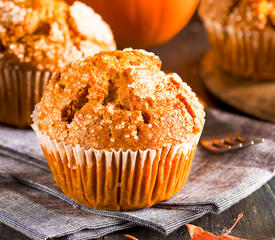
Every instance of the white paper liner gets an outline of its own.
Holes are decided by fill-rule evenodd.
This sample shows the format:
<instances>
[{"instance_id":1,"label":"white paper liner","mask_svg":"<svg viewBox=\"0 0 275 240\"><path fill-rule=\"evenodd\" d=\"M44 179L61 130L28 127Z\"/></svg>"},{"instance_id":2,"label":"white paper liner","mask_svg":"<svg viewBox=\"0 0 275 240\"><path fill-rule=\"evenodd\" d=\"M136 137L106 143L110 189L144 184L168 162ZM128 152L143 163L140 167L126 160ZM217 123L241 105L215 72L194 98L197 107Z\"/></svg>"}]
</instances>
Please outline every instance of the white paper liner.
<instances>
[{"instance_id":1,"label":"white paper liner","mask_svg":"<svg viewBox=\"0 0 275 240\"><path fill-rule=\"evenodd\" d=\"M258 30L252 30L247 27L241 29L230 25L224 26L217 22L214 22L210 20L205 20L204 22L215 58L218 65L226 71L239 76L247 77L259 80L264 79L275 80L275 32L270 29Z\"/></svg>"},{"instance_id":2,"label":"white paper liner","mask_svg":"<svg viewBox=\"0 0 275 240\"><path fill-rule=\"evenodd\" d=\"M27 71L20 70L16 69L0 68L0 122L11 125L23 128L31 125L32 121L30 116L36 104L39 102L45 88L52 74L49 72Z\"/></svg>"},{"instance_id":3,"label":"white paper liner","mask_svg":"<svg viewBox=\"0 0 275 240\"><path fill-rule=\"evenodd\" d=\"M151 206L156 203L168 199L182 188L188 176L192 161L199 138L200 134L195 135L182 144L177 146L169 146L157 149L140 150L134 151L129 150L125 151L122 150L116 151L99 150L91 148L86 150L82 147L69 145L51 139L40 132L37 123L37 116L38 104L32 117L34 121L32 127L36 133L41 146L54 177L57 184L65 194L80 203L93 208L109 210L129 210L147 207Z\"/></svg>"}]
</instances>

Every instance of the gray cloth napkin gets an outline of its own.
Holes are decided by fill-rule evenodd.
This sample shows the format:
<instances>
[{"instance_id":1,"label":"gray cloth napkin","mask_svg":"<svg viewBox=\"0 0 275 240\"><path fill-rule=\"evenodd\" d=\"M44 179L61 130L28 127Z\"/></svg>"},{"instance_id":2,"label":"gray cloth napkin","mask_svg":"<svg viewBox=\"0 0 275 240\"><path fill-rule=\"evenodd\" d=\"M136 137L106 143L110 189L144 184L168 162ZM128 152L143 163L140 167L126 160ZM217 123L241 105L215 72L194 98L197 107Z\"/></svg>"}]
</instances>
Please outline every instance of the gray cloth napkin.
<instances>
[{"instance_id":1,"label":"gray cloth napkin","mask_svg":"<svg viewBox=\"0 0 275 240\"><path fill-rule=\"evenodd\" d=\"M45 239L62 237L62 239L87 239L100 237L109 233L139 225L145 226L165 234L169 234L184 224L192 221L210 212L215 213L220 213L258 189L275 175L275 125L254 120L230 114L217 110L211 110L216 117L224 121L230 122L242 132L244 136L254 138L262 137L267 138L265 142L251 147L218 155L211 154L199 146L196 153L188 181L181 191L168 201L158 204L151 208L134 211L120 212L115 212L96 210L80 205L62 194L54 182L34 134L31 130L20 130L0 125L0 221L34 239Z\"/></svg>"}]
</instances>

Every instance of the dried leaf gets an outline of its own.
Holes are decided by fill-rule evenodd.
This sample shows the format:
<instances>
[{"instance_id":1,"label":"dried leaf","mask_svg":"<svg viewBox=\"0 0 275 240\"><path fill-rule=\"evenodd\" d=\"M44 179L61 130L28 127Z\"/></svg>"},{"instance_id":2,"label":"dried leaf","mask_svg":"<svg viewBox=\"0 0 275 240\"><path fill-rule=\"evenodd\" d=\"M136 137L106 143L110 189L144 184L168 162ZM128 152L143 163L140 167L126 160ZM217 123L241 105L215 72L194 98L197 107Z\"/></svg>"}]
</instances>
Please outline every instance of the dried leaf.
<instances>
[{"instance_id":1,"label":"dried leaf","mask_svg":"<svg viewBox=\"0 0 275 240\"><path fill-rule=\"evenodd\" d=\"M239 238L228 235L236 225L241 218L242 218L243 214L239 214L236 220L233 225L224 235L220 236L216 236L213 234L209 232L205 231L200 227L194 225L188 224L185 225L187 226L191 239L192 240L247 240L245 239Z\"/></svg>"},{"instance_id":2,"label":"dried leaf","mask_svg":"<svg viewBox=\"0 0 275 240\"><path fill-rule=\"evenodd\" d=\"M133 237L133 236L128 234L124 234L123 236L132 240L139 240L137 238Z\"/></svg>"}]
</instances>

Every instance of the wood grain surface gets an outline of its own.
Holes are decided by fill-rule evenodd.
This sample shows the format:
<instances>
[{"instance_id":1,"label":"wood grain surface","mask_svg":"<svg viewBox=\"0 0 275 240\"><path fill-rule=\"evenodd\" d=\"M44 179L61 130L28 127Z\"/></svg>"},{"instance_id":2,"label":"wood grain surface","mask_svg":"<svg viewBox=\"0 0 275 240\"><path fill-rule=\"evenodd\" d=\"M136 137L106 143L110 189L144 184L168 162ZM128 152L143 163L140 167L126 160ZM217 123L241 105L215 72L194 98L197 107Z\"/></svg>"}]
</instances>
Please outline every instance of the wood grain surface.
<instances>
[{"instance_id":1,"label":"wood grain surface","mask_svg":"<svg viewBox=\"0 0 275 240\"><path fill-rule=\"evenodd\" d=\"M204 83L208 90L221 100L234 107L246 113L261 119L275 123L275 81L266 81L260 80L256 81L246 78L236 77L224 72L215 66L212 54L210 52L204 57L201 68L202 74L201 76Z\"/></svg>"},{"instance_id":2,"label":"wood grain surface","mask_svg":"<svg viewBox=\"0 0 275 240\"><path fill-rule=\"evenodd\" d=\"M235 218L239 213L244 212L244 217L231 234L251 240L270 240L275 239L275 177L271 181L266 184L260 189L248 197L224 212L218 215L208 214L192 223L202 227L206 230L210 231L216 234L222 234L231 226ZM201 23L197 17L195 16L186 28L172 40L163 46L151 50L161 57L163 61L163 69L168 72L177 72L207 104L208 106L212 106L232 112L239 113L238 111L219 101L206 90L202 82L200 75L200 68L201 60L207 51L209 47L207 39ZM111 240L126 239L122 234L130 234L141 240L150 239L156 240L161 239L173 240L180 239L184 240L190 239L185 226L183 226L168 236L163 236L156 232L147 228L137 227L108 235L100 239ZM23 235L0 223L0 240L25 240L30 239Z\"/></svg>"}]
</instances>

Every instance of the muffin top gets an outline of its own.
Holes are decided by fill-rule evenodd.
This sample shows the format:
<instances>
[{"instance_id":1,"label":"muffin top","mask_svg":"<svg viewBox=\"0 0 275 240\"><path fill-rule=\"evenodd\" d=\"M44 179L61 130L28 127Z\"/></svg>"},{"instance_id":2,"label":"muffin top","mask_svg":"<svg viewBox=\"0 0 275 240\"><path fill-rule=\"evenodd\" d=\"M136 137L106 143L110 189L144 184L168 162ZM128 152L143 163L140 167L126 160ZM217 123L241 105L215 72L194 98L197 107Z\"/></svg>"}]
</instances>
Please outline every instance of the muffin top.
<instances>
[{"instance_id":1,"label":"muffin top","mask_svg":"<svg viewBox=\"0 0 275 240\"><path fill-rule=\"evenodd\" d=\"M187 138L201 131L204 123L204 112L203 107L188 85L175 73L166 74L160 70L161 62L159 58L153 54L140 50L126 49L122 51L111 51L101 52L92 57L72 62L53 76L41 101L38 116L38 127L42 134L47 135L52 139L74 145L79 145L85 148L125 150L153 149L171 144L180 144Z\"/></svg>"},{"instance_id":2,"label":"muffin top","mask_svg":"<svg viewBox=\"0 0 275 240\"><path fill-rule=\"evenodd\" d=\"M242 28L247 27L254 29L262 29L269 28L275 30L275 0L218 0L220 1L212 0L202 0L200 7L199 12L201 16L204 20L210 20L218 22L224 25L232 25L238 26Z\"/></svg>"},{"instance_id":3,"label":"muffin top","mask_svg":"<svg viewBox=\"0 0 275 240\"><path fill-rule=\"evenodd\" d=\"M0 0L0 56L1 66L42 71L55 71L73 59L93 55L102 50L113 50L116 48L112 33L109 27L101 18L101 17L83 3L77 2L70 6L63 1L57 0Z\"/></svg>"}]
</instances>

